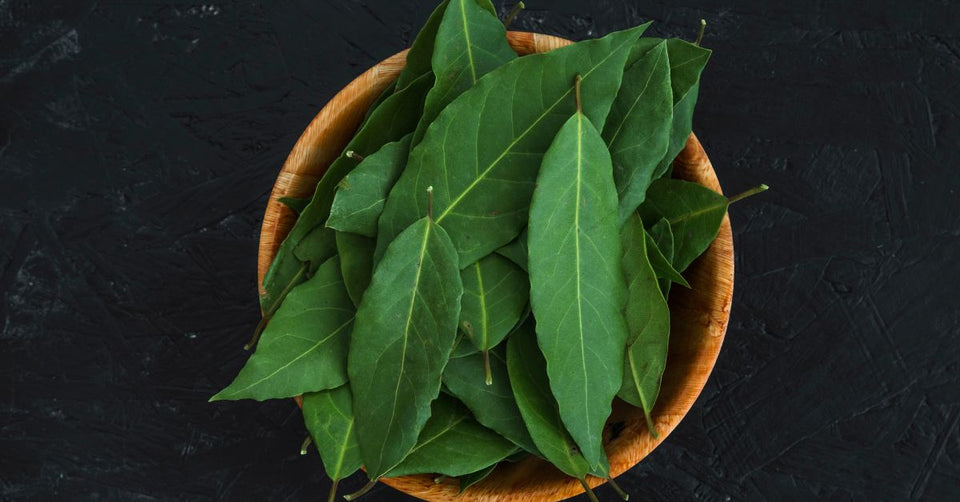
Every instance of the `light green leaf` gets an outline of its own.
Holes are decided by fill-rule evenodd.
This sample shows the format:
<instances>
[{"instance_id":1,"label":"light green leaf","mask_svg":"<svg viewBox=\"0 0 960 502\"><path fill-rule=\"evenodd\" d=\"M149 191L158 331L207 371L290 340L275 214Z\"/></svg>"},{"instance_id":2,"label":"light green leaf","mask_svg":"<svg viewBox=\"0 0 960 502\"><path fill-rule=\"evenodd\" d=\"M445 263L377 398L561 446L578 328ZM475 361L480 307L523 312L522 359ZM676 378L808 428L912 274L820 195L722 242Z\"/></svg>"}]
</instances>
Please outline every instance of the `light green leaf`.
<instances>
[{"instance_id":1,"label":"light green leaf","mask_svg":"<svg viewBox=\"0 0 960 502\"><path fill-rule=\"evenodd\" d=\"M575 75L583 75L582 91L586 115L598 124L604 122L618 88L632 46L647 25L611 34L601 39L584 41L546 53L524 56L504 65L488 74L444 109L427 131L422 142L413 148L406 169L389 195L379 222L377 257L394 237L424 210L427 204L425 189L428 184L434 185L434 208L437 222L447 230L459 253L461 267L465 267L513 240L526 223L528 206L543 154L562 125L576 108L572 86Z\"/></svg>"},{"instance_id":2,"label":"light green leaf","mask_svg":"<svg viewBox=\"0 0 960 502\"><path fill-rule=\"evenodd\" d=\"M603 136L609 148L614 168L614 176L620 200L620 223L624 223L640 204L658 166L666 154L670 139L669 134L673 116L673 108L669 61L666 41L660 41L625 72L622 85L603 129Z\"/></svg>"},{"instance_id":3,"label":"light green leaf","mask_svg":"<svg viewBox=\"0 0 960 502\"><path fill-rule=\"evenodd\" d=\"M344 478L354 473L362 466L362 462L354 428L354 415L352 409L352 396L348 386L344 385L333 389L303 395L303 413L305 425L318 450L327 474L334 481Z\"/></svg>"},{"instance_id":4,"label":"light green leaf","mask_svg":"<svg viewBox=\"0 0 960 502\"><path fill-rule=\"evenodd\" d=\"M628 300L624 311L629 332L622 385L617 395L624 400L642 408L652 434L658 435L650 414L659 392L661 379L666 362L670 330L670 310L658 284L656 276L647 256L648 236L639 217L634 212L624 226L622 232L623 247L624 251L622 265L624 275L628 280Z\"/></svg>"},{"instance_id":5,"label":"light green leaf","mask_svg":"<svg viewBox=\"0 0 960 502\"><path fill-rule=\"evenodd\" d=\"M726 197L696 183L673 179L660 179L653 182L648 191L646 200L637 211L644 221L656 221L663 217L669 221L674 237L674 255L673 264L675 269L682 272L701 254L706 250L716 237L729 203Z\"/></svg>"},{"instance_id":6,"label":"light green leaf","mask_svg":"<svg viewBox=\"0 0 960 502\"><path fill-rule=\"evenodd\" d=\"M526 272L527 269L527 257L528 253L527 244L527 229L525 226L519 236L508 244L498 249L497 253L507 258Z\"/></svg>"},{"instance_id":7,"label":"light green leaf","mask_svg":"<svg viewBox=\"0 0 960 502\"><path fill-rule=\"evenodd\" d=\"M375 247L375 240L359 235L343 232L336 232L336 245L341 264L341 270L347 292L355 305L359 305L363 294L369 285L373 271L373 254Z\"/></svg>"},{"instance_id":8,"label":"light green leaf","mask_svg":"<svg viewBox=\"0 0 960 502\"><path fill-rule=\"evenodd\" d=\"M453 477L468 474L500 461L515 452L517 446L476 422L467 409L453 398L442 394L432 405L432 414L423 429L416 445L399 465L385 475L391 477L423 473L435 473Z\"/></svg>"},{"instance_id":9,"label":"light green leaf","mask_svg":"<svg viewBox=\"0 0 960 502\"><path fill-rule=\"evenodd\" d=\"M692 130L692 121L699 90L699 79L712 51L679 39L667 39L667 49L670 63L671 85L673 97L673 120L670 131L670 142L665 156L657 170L654 174L654 178L659 178L670 171L673 160L683 149Z\"/></svg>"},{"instance_id":10,"label":"light green leaf","mask_svg":"<svg viewBox=\"0 0 960 502\"><path fill-rule=\"evenodd\" d=\"M421 218L398 236L375 269L370 285L363 295L350 345L348 368L357 422L358 440L370 479L378 479L401 462L416 443L419 434L430 414L430 404L439 394L442 371L451 353L456 337L462 287L455 250L445 231L428 218Z\"/></svg>"},{"instance_id":11,"label":"light green leaf","mask_svg":"<svg viewBox=\"0 0 960 502\"><path fill-rule=\"evenodd\" d=\"M340 386L347 382L346 360L348 341L354 317L354 307L350 301L341 278L339 259L334 257L323 264L308 281L292 289L265 329L256 350L231 384L210 399L212 401L246 399L261 400L292 397L308 392L315 392Z\"/></svg>"},{"instance_id":12,"label":"light green leaf","mask_svg":"<svg viewBox=\"0 0 960 502\"><path fill-rule=\"evenodd\" d=\"M411 135L409 134L397 141L386 144L376 152L364 158L343 180L336 192L326 226L342 232L348 232L369 237L376 237L377 221L382 211L384 202L390 189L404 168L409 151Z\"/></svg>"},{"instance_id":13,"label":"light green leaf","mask_svg":"<svg viewBox=\"0 0 960 502\"><path fill-rule=\"evenodd\" d=\"M563 422L592 467L596 467L606 460L601 437L604 424L611 411L611 402L620 387L623 367L614 361L622 361L628 334L622 311L626 297L626 287L620 266L622 254L616 194L609 152L599 133L584 114L576 112L562 128L545 156L531 204L528 243L529 247L530 303L536 320L539 344L546 360L551 389L558 403Z\"/></svg>"},{"instance_id":14,"label":"light green leaf","mask_svg":"<svg viewBox=\"0 0 960 502\"><path fill-rule=\"evenodd\" d=\"M536 453L537 450L524 424L512 392L505 360L505 344L489 351L490 366L493 377L491 385L486 385L483 380L484 368L484 359L482 353L450 360L443 372L443 383L452 394L463 402L481 424L493 430L527 451Z\"/></svg>"},{"instance_id":15,"label":"light green leaf","mask_svg":"<svg viewBox=\"0 0 960 502\"><path fill-rule=\"evenodd\" d=\"M413 145L418 144L429 126L449 103L466 90L474 86L478 79L490 71L516 58L516 54L507 42L505 27L495 14L480 6L482 2L492 9L489 0L479 2L475 0L450 0L438 29L432 59L432 70L437 80L427 96L422 117L413 138Z\"/></svg>"},{"instance_id":16,"label":"light green leaf","mask_svg":"<svg viewBox=\"0 0 960 502\"><path fill-rule=\"evenodd\" d=\"M467 335L478 350L485 351L499 344L516 325L521 316L528 301L529 287L526 275L519 267L500 255L491 254L461 271L464 292L460 317L460 327Z\"/></svg>"},{"instance_id":17,"label":"light green leaf","mask_svg":"<svg viewBox=\"0 0 960 502\"><path fill-rule=\"evenodd\" d=\"M558 406L550 390L545 361L537 344L536 336L529 324L512 334L507 343L507 363L511 386L521 415L534 443L546 459L567 475L582 479L590 470L590 465L581 454L576 444L567 431L560 416Z\"/></svg>"}]
</instances>

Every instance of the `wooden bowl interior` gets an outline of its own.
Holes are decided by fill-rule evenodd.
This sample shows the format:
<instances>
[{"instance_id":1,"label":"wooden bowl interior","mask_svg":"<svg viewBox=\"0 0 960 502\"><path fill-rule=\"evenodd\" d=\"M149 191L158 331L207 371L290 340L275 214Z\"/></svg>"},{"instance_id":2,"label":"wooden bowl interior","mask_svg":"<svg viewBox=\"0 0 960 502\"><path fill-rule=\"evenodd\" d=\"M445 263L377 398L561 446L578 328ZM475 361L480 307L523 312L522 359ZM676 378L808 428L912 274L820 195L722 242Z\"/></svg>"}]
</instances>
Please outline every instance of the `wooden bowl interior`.
<instances>
[{"instance_id":1,"label":"wooden bowl interior","mask_svg":"<svg viewBox=\"0 0 960 502\"><path fill-rule=\"evenodd\" d=\"M641 410L617 400L604 432L604 440L613 476L617 476L635 465L661 443L674 429L689 410L702 390L719 354L729 318L733 286L733 242L729 219L725 217L717 238L704 255L691 265L685 274L693 288L673 287L669 300L672 326L667 366L663 377L661 393L652 415L660 436L656 439L649 433ZM258 284L262 284L263 278L281 243L295 221L296 215L277 200L282 197L309 197L326 168L343 150L372 102L398 75L405 63L406 50L388 58L365 72L339 92L314 118L291 151L273 187L263 220L258 259ZM458 497L458 484L454 479L435 484L433 476L422 475L383 479L384 483L413 496L430 501L557 501L583 493L579 482L566 476L541 459L531 457L517 463L499 467L485 480ZM674 175L721 192L721 187L710 162L696 137L692 134L674 164ZM519 55L548 51L569 44L567 40L541 34L510 32L507 37ZM589 485L596 486L605 482L599 478L588 478Z\"/></svg>"}]
</instances>

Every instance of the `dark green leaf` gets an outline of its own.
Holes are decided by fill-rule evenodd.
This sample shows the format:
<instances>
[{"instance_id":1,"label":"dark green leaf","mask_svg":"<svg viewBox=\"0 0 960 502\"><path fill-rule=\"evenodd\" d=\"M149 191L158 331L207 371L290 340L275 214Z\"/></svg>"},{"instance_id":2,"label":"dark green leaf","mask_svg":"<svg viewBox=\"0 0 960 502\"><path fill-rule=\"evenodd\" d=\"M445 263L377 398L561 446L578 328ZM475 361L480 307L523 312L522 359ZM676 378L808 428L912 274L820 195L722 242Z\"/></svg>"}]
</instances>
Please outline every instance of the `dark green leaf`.
<instances>
[{"instance_id":1,"label":"dark green leaf","mask_svg":"<svg viewBox=\"0 0 960 502\"><path fill-rule=\"evenodd\" d=\"M533 329L526 325L509 337L507 344L507 363L511 386L520 412L533 441L543 456L565 474L581 479L591 470L589 464L584 458L566 429L560 417L558 406L552 395L547 376L546 363L539 349Z\"/></svg>"},{"instance_id":2,"label":"dark green leaf","mask_svg":"<svg viewBox=\"0 0 960 502\"><path fill-rule=\"evenodd\" d=\"M485 468L475 472L459 476L459 494L463 494L468 488L484 480L494 471L498 464L496 463Z\"/></svg>"},{"instance_id":3,"label":"dark green leaf","mask_svg":"<svg viewBox=\"0 0 960 502\"><path fill-rule=\"evenodd\" d=\"M394 81L385 89L381 93L371 105L366 112L360 128L364 126L376 109L387 99L397 91L396 81Z\"/></svg>"},{"instance_id":4,"label":"dark green leaf","mask_svg":"<svg viewBox=\"0 0 960 502\"><path fill-rule=\"evenodd\" d=\"M461 271L464 292L460 317L460 327L469 337L478 350L487 350L499 344L516 325L528 301L529 286L526 275L521 269L505 258L496 254L491 254Z\"/></svg>"},{"instance_id":5,"label":"dark green leaf","mask_svg":"<svg viewBox=\"0 0 960 502\"><path fill-rule=\"evenodd\" d=\"M420 142L427 128L444 108L459 95L474 85L478 79L490 71L516 58L516 54L507 42L505 28L494 12L490 12L479 5L483 3L492 8L489 1L465 0L450 0L438 29L432 59L432 69L436 79L434 86L427 96L422 117L413 138L413 146Z\"/></svg>"},{"instance_id":6,"label":"dark green leaf","mask_svg":"<svg viewBox=\"0 0 960 502\"><path fill-rule=\"evenodd\" d=\"M333 389L303 395L303 413L305 425L318 450L328 476L333 480L339 480L356 472L363 465L354 429L354 417L352 409L352 396L348 386L344 385Z\"/></svg>"},{"instance_id":7,"label":"dark green leaf","mask_svg":"<svg viewBox=\"0 0 960 502\"><path fill-rule=\"evenodd\" d=\"M450 360L443 372L443 383L451 393L466 405L481 424L491 429L529 452L538 452L524 424L511 389L505 359L505 346L501 345L489 352L490 367L493 377L491 385L486 385L483 380L484 370L484 359L482 353Z\"/></svg>"},{"instance_id":8,"label":"dark green leaf","mask_svg":"<svg viewBox=\"0 0 960 502\"><path fill-rule=\"evenodd\" d=\"M375 240L359 235L343 232L336 232L336 244L341 263L341 269L347 292L355 305L359 305L363 294L369 285L373 270L373 254L375 247Z\"/></svg>"},{"instance_id":9,"label":"dark green leaf","mask_svg":"<svg viewBox=\"0 0 960 502\"><path fill-rule=\"evenodd\" d=\"M450 1L444 0L431 14L414 40L406 58L406 63L397 80L396 87L398 91L405 89L415 80L427 74L432 74L431 62L438 30L443 15Z\"/></svg>"},{"instance_id":10,"label":"dark green leaf","mask_svg":"<svg viewBox=\"0 0 960 502\"><path fill-rule=\"evenodd\" d=\"M543 154L562 125L575 109L573 79L578 74L583 76L582 90L585 113L595 122L603 124L618 89L630 49L647 25L611 34L601 39L584 41L546 53L519 58L491 72L444 109L429 128L422 142L412 149L407 167L388 197L379 225L377 256L386 245L427 207L426 185L433 184L436 221L446 229L458 250L461 267L465 267L514 239L526 223L527 210Z\"/></svg>"},{"instance_id":11,"label":"dark green leaf","mask_svg":"<svg viewBox=\"0 0 960 502\"><path fill-rule=\"evenodd\" d=\"M337 253L335 233L332 229L320 227L316 227L313 231L306 235L294 249L294 255L301 262L309 265L308 269L311 274L315 272L317 268Z\"/></svg>"},{"instance_id":12,"label":"dark green leaf","mask_svg":"<svg viewBox=\"0 0 960 502\"><path fill-rule=\"evenodd\" d=\"M614 176L620 200L620 220L622 224L643 200L646 191L659 164L666 154L669 143L669 133L673 115L672 95L667 45L665 41L660 41L625 72L622 85L603 129L603 136L610 150L614 168Z\"/></svg>"},{"instance_id":13,"label":"dark green leaf","mask_svg":"<svg viewBox=\"0 0 960 502\"><path fill-rule=\"evenodd\" d=\"M476 422L468 409L451 397L442 395L432 403L432 414L423 429L415 446L404 460L386 475L390 477L422 473L435 473L453 477L471 473L498 462L510 455L516 450L516 446L499 435Z\"/></svg>"},{"instance_id":14,"label":"dark green leaf","mask_svg":"<svg viewBox=\"0 0 960 502\"><path fill-rule=\"evenodd\" d=\"M384 202L390 189L405 167L412 135L408 134L398 141L386 144L376 152L368 156L342 180L334 198L326 225L339 231L355 233L368 237L376 237L377 222L382 211Z\"/></svg>"},{"instance_id":15,"label":"dark green leaf","mask_svg":"<svg viewBox=\"0 0 960 502\"><path fill-rule=\"evenodd\" d=\"M526 272L527 269L527 257L528 253L527 244L527 229L525 226L519 236L508 244L498 249L497 253L507 258Z\"/></svg>"},{"instance_id":16,"label":"dark green leaf","mask_svg":"<svg viewBox=\"0 0 960 502\"><path fill-rule=\"evenodd\" d=\"M675 269L682 272L695 259L706 250L716 237L728 205L728 198L696 183L673 179L660 179L653 182L648 191L646 200L637 211L644 221L656 221L663 217L669 221L674 237L674 255L673 264Z\"/></svg>"},{"instance_id":17,"label":"dark green leaf","mask_svg":"<svg viewBox=\"0 0 960 502\"><path fill-rule=\"evenodd\" d=\"M294 211L298 216L310 201L310 198L306 198L280 197L278 200L280 203Z\"/></svg>"},{"instance_id":18,"label":"dark green leaf","mask_svg":"<svg viewBox=\"0 0 960 502\"><path fill-rule=\"evenodd\" d=\"M692 130L692 120L699 90L699 79L703 69L708 61L712 51L679 39L667 39L667 48L670 64L671 83L674 107L673 112L673 120L670 131L670 142L665 156L657 170L653 178L659 178L669 171L672 161L683 149Z\"/></svg>"},{"instance_id":19,"label":"dark green leaf","mask_svg":"<svg viewBox=\"0 0 960 502\"><path fill-rule=\"evenodd\" d=\"M605 459L601 437L604 424L611 411L611 403L621 384L622 366L612 361L622 361L628 334L622 311L626 297L626 287L620 264L622 250L617 213L618 204L609 152L599 133L584 114L576 112L562 128L545 156L530 209L529 244L530 303L537 325L538 340L546 361L551 387L565 425L591 466L599 466Z\"/></svg>"},{"instance_id":20,"label":"dark green leaf","mask_svg":"<svg viewBox=\"0 0 960 502\"><path fill-rule=\"evenodd\" d=\"M627 325L629 329L623 379L618 395L624 400L643 409L651 433L657 434L650 414L658 394L662 375L666 362L670 330L670 313L669 308L657 282L656 275L647 256L647 235L640 217L633 213L624 226L622 236L624 251L622 265L624 275L628 278L628 298L625 310Z\"/></svg>"},{"instance_id":21,"label":"dark green leaf","mask_svg":"<svg viewBox=\"0 0 960 502\"><path fill-rule=\"evenodd\" d=\"M357 422L358 439L369 477L376 479L395 467L415 445L419 434L430 414L430 403L439 393L442 371L451 353L456 337L462 287L455 250L445 231L428 218L421 218L398 236L375 269L370 285L363 295L350 345L348 366Z\"/></svg>"},{"instance_id":22,"label":"dark green leaf","mask_svg":"<svg viewBox=\"0 0 960 502\"><path fill-rule=\"evenodd\" d=\"M673 266L671 261L673 256L673 235L668 221L662 218L659 222L651 227L646 236L647 255L654 271L657 277L673 282L675 282L685 287L690 288L689 284L686 280ZM661 246L669 252L670 259L661 251Z\"/></svg>"},{"instance_id":23,"label":"dark green leaf","mask_svg":"<svg viewBox=\"0 0 960 502\"><path fill-rule=\"evenodd\" d=\"M354 317L354 306L350 301L341 278L339 259L334 257L323 264L308 281L292 289L264 331L256 350L231 384L210 399L212 401L223 400L254 399L260 401L267 399L292 397L305 393L329 389L342 385L347 381L346 360L349 336Z\"/></svg>"}]
</instances>

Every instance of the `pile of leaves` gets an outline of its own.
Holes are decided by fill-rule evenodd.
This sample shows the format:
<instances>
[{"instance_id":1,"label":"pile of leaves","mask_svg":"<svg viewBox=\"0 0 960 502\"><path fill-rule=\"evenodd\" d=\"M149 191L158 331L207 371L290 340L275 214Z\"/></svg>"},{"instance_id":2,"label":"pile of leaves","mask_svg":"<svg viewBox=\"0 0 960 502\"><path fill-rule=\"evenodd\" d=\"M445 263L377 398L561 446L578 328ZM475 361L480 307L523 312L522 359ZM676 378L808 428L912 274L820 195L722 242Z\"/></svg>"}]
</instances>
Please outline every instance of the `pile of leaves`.
<instances>
[{"instance_id":1,"label":"pile of leaves","mask_svg":"<svg viewBox=\"0 0 960 502\"><path fill-rule=\"evenodd\" d=\"M657 432L650 417L665 369L670 325L667 295L673 283L689 287L681 273L715 239L730 200L704 187L669 177L672 162L688 138L701 75L711 51L683 40L640 37L650 23L544 53L518 57L507 42L505 28L489 0L447 0L437 8L415 40L399 79L378 99L345 150L324 173L311 200L284 200L299 216L266 275L256 350L234 381L211 400L303 398L304 421L329 475L335 482L364 466L369 480L424 472L459 478L462 490L486 477L499 462L536 454L582 482L588 474L610 478L601 434L615 396L644 410L652 434Z\"/></svg>"}]
</instances>

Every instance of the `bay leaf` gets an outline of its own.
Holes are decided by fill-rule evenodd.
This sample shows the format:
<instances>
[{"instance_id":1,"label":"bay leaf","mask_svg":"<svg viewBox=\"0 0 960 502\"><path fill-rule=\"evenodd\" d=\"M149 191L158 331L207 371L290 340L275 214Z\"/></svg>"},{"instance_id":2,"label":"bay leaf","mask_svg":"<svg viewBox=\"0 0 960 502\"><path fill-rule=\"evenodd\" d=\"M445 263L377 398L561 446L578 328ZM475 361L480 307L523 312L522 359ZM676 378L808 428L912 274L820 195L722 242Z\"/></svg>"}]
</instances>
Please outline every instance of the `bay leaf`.
<instances>
[{"instance_id":1,"label":"bay leaf","mask_svg":"<svg viewBox=\"0 0 960 502\"><path fill-rule=\"evenodd\" d=\"M643 201L645 193L661 161L666 155L670 140L669 134L673 118L673 108L670 66L666 41L660 41L626 71L620 89L603 130L603 137L609 148L614 168L614 175L619 197L619 214L621 225Z\"/></svg>"},{"instance_id":2,"label":"bay leaf","mask_svg":"<svg viewBox=\"0 0 960 502\"><path fill-rule=\"evenodd\" d=\"M363 295L370 283L373 270L373 254L375 247L375 241L369 237L345 232L336 232L336 246L340 260L341 270L347 292L354 305L359 305Z\"/></svg>"},{"instance_id":3,"label":"bay leaf","mask_svg":"<svg viewBox=\"0 0 960 502\"><path fill-rule=\"evenodd\" d=\"M540 351L533 328L529 323L507 338L507 364L511 386L524 422L535 445L545 458L565 474L582 480L590 470L590 465L582 455L573 439L567 431L561 418L557 403L551 392L547 374L546 363Z\"/></svg>"},{"instance_id":4,"label":"bay leaf","mask_svg":"<svg viewBox=\"0 0 960 502\"><path fill-rule=\"evenodd\" d=\"M302 411L305 425L318 451L327 474L334 483L331 491L335 492L339 481L360 469L362 462L354 428L355 421L352 409L352 397L348 384L336 388L314 393L304 393Z\"/></svg>"},{"instance_id":5,"label":"bay leaf","mask_svg":"<svg viewBox=\"0 0 960 502\"><path fill-rule=\"evenodd\" d=\"M527 269L527 257L528 253L527 244L527 227L524 227L519 236L508 244L498 249L496 253L507 258L526 272Z\"/></svg>"},{"instance_id":6,"label":"bay leaf","mask_svg":"<svg viewBox=\"0 0 960 502\"><path fill-rule=\"evenodd\" d=\"M478 471L460 476L458 477L459 485L459 494L463 494L467 489L487 478L496 468L498 464L495 463Z\"/></svg>"},{"instance_id":7,"label":"bay leaf","mask_svg":"<svg viewBox=\"0 0 960 502\"><path fill-rule=\"evenodd\" d=\"M387 88L383 90L370 106L366 112L360 126L361 129L380 105L397 91L397 84L395 80L393 83L389 84Z\"/></svg>"},{"instance_id":8,"label":"bay leaf","mask_svg":"<svg viewBox=\"0 0 960 502\"><path fill-rule=\"evenodd\" d=\"M441 20L450 0L444 0L436 7L418 33L413 42L407 54L405 66L398 77L396 84L396 90L404 90L415 80L427 74L432 74L431 62L438 30Z\"/></svg>"},{"instance_id":9,"label":"bay leaf","mask_svg":"<svg viewBox=\"0 0 960 502\"><path fill-rule=\"evenodd\" d=\"M344 178L335 194L326 226L342 232L348 232L369 237L376 237L377 222L382 211L384 202L390 189L396 181L406 164L412 135L408 134L399 140L386 144L376 152L366 157Z\"/></svg>"},{"instance_id":10,"label":"bay leaf","mask_svg":"<svg viewBox=\"0 0 960 502\"><path fill-rule=\"evenodd\" d=\"M551 390L559 405L560 416L592 468L606 461L601 438L604 424L611 411L611 403L621 384L623 366L613 361L623 361L628 332L623 313L627 292L621 267L622 247L619 229L617 196L610 155L600 134L584 114L578 112L569 119L545 154L531 204L528 242L529 256L530 300L540 346L546 360Z\"/></svg>"},{"instance_id":11,"label":"bay leaf","mask_svg":"<svg viewBox=\"0 0 960 502\"><path fill-rule=\"evenodd\" d=\"M294 255L300 262L308 265L309 274L313 274L317 268L337 253L335 233L332 229L322 227L318 227L306 235L294 249Z\"/></svg>"},{"instance_id":12,"label":"bay leaf","mask_svg":"<svg viewBox=\"0 0 960 502\"><path fill-rule=\"evenodd\" d=\"M670 65L671 85L673 97L673 119L670 130L670 140L666 155L655 173L653 178L658 178L669 173L673 160L683 149L692 130L692 121L695 107L698 97L700 76L713 51L679 39L667 39L667 48Z\"/></svg>"},{"instance_id":13,"label":"bay leaf","mask_svg":"<svg viewBox=\"0 0 960 502\"><path fill-rule=\"evenodd\" d=\"M657 282L657 278L648 258L648 235L639 216L633 212L622 230L623 252L622 269L627 280L627 303L624 310L629 331L622 384L617 396L629 403L642 408L652 435L658 435L651 417L651 412L659 392L661 379L666 363L670 329L670 313L669 308Z\"/></svg>"},{"instance_id":14,"label":"bay leaf","mask_svg":"<svg viewBox=\"0 0 960 502\"><path fill-rule=\"evenodd\" d=\"M637 211L643 221L656 221L663 218L667 219L673 231L674 239L674 254L673 265L676 270L681 272L687 268L691 262L706 250L716 237L729 203L726 197L698 184L686 181L673 179L658 179L651 184L645 201Z\"/></svg>"},{"instance_id":15,"label":"bay leaf","mask_svg":"<svg viewBox=\"0 0 960 502\"><path fill-rule=\"evenodd\" d=\"M461 271L464 292L461 302L460 327L479 351L486 351L499 344L516 325L520 318L528 301L529 287L526 274L508 259L494 253L487 256Z\"/></svg>"},{"instance_id":16,"label":"bay leaf","mask_svg":"<svg viewBox=\"0 0 960 502\"><path fill-rule=\"evenodd\" d=\"M212 397L209 401L247 399L261 400L290 397L337 387L347 382L346 361L350 331L354 321L355 309L348 296L341 277L339 258L335 257L322 264L310 279L292 289L265 329L255 351L230 385Z\"/></svg>"},{"instance_id":17,"label":"bay leaf","mask_svg":"<svg viewBox=\"0 0 960 502\"><path fill-rule=\"evenodd\" d=\"M307 198L282 197L278 199L279 202L293 211L298 215L303 211L306 206L311 200Z\"/></svg>"},{"instance_id":18,"label":"bay leaf","mask_svg":"<svg viewBox=\"0 0 960 502\"><path fill-rule=\"evenodd\" d=\"M465 91L474 86L478 79L490 71L516 58L516 54L507 42L505 26L498 18L489 0L450 0L438 28L432 58L432 70L435 76L435 84L426 97L423 114L413 138L413 146L420 142L428 127L448 104Z\"/></svg>"},{"instance_id":19,"label":"bay leaf","mask_svg":"<svg viewBox=\"0 0 960 502\"><path fill-rule=\"evenodd\" d=\"M342 178L356 166L358 160L342 155L331 164L319 182L309 204L305 207L288 235L281 244L274 259L265 276L263 283L264 294L260 298L263 311L273 305L278 305L289 285L296 285L304 279L297 276L304 263L295 255L295 250L305 238L315 230L321 228L329 215L333 195ZM419 119L426 94L432 85L432 72L415 80L406 88L390 96L374 110L364 126L360 128L344 151L352 150L363 155L375 152L388 142L396 141L414 130Z\"/></svg>"},{"instance_id":20,"label":"bay leaf","mask_svg":"<svg viewBox=\"0 0 960 502\"><path fill-rule=\"evenodd\" d=\"M358 439L369 477L376 480L399 464L413 447L430 413L430 404L439 394L442 371L451 353L456 337L462 287L455 249L445 231L426 216L414 223L395 239L374 271L370 285L364 294L357 312L357 320L350 342L348 369L356 414Z\"/></svg>"},{"instance_id":21,"label":"bay leaf","mask_svg":"<svg viewBox=\"0 0 960 502\"><path fill-rule=\"evenodd\" d=\"M481 425L474 420L469 410L455 399L441 394L431 405L432 413L417 441L416 445L402 462L385 475L389 477L423 473L434 473L454 477L471 473L498 462L515 452L516 446L494 432Z\"/></svg>"},{"instance_id":22,"label":"bay leaf","mask_svg":"<svg viewBox=\"0 0 960 502\"><path fill-rule=\"evenodd\" d=\"M595 123L604 123L618 88L631 48L647 24L598 39L584 41L546 53L535 54L516 59L492 71L445 108L427 131L422 142L412 149L407 167L389 195L379 222L377 257L387 244L426 207L425 185L433 184L436 222L447 230L458 251L462 269L514 239L526 223L528 206L543 154L560 128L576 107L572 87L574 75L583 75L582 89L585 114Z\"/></svg>"},{"instance_id":23,"label":"bay leaf","mask_svg":"<svg viewBox=\"0 0 960 502\"><path fill-rule=\"evenodd\" d=\"M506 348L503 344L489 351L490 369L493 377L491 385L486 385L479 376L484 374L485 362L482 354L452 359L448 363L443 373L443 382L450 393L464 403L479 423L491 429L525 450L529 452L538 453L518 409L510 384L506 362Z\"/></svg>"},{"instance_id":24,"label":"bay leaf","mask_svg":"<svg viewBox=\"0 0 960 502\"><path fill-rule=\"evenodd\" d=\"M656 275L660 279L670 282L675 282L689 289L689 284L679 271L674 268L672 262L674 251L673 234L668 221L662 217L658 222L651 226L646 233L646 240L647 256ZM670 287L664 288L662 283L661 288L665 297Z\"/></svg>"}]
</instances>

